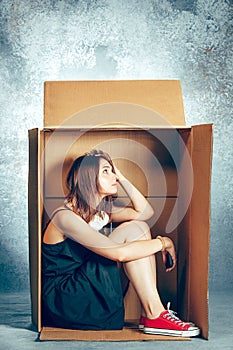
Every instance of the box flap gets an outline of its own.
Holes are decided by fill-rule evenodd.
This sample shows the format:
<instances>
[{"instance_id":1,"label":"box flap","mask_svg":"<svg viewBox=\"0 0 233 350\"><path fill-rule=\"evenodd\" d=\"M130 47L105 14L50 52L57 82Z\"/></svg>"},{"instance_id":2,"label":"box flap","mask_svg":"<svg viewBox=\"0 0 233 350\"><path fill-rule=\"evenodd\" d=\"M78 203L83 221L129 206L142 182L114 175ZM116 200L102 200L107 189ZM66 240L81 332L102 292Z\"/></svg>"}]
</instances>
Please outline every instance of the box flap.
<instances>
[{"instance_id":1,"label":"box flap","mask_svg":"<svg viewBox=\"0 0 233 350\"><path fill-rule=\"evenodd\" d=\"M78 126L87 125L89 126L116 123L135 125L175 125L180 126L185 125L184 111L181 88L179 80L126 80L100 81L55 81L45 82L44 101L44 126Z\"/></svg>"},{"instance_id":2,"label":"box flap","mask_svg":"<svg viewBox=\"0 0 233 350\"><path fill-rule=\"evenodd\" d=\"M202 330L202 336L207 339L208 337L208 280L209 258L210 224L210 189L211 177L212 151L212 124L207 125L200 125L192 127L191 135L192 139L191 153L194 177L194 182L193 193L190 208L191 222L191 226L189 242L189 250L191 253L189 265L190 272L189 275L190 276L189 297L190 319L196 323Z\"/></svg>"},{"instance_id":3,"label":"box flap","mask_svg":"<svg viewBox=\"0 0 233 350\"><path fill-rule=\"evenodd\" d=\"M41 326L41 223L42 203L40 193L41 180L40 177L40 155L41 141L39 129L29 130L29 163L28 186L28 213L29 237L29 250L30 272L31 297L32 315L32 321L39 331Z\"/></svg>"}]
</instances>

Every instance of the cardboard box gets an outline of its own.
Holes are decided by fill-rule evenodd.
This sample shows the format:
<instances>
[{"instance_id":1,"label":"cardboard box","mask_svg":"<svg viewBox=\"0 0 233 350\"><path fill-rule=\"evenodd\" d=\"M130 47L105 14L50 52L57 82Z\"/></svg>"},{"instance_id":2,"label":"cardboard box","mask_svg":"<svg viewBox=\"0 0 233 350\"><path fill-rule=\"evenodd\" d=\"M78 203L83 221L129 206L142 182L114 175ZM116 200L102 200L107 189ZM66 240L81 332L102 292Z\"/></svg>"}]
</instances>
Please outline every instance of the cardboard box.
<instances>
[{"instance_id":1,"label":"cardboard box","mask_svg":"<svg viewBox=\"0 0 233 350\"><path fill-rule=\"evenodd\" d=\"M161 259L161 255L157 253L158 271L158 287L163 303L172 302L172 306L184 320L193 320L201 329L203 338L208 339L208 273L210 222L210 186L212 147L212 125L185 126L185 122L181 90L179 81L141 81L87 81L45 82L44 128L29 130L29 233L30 255L30 273L32 308L32 320L40 334L40 340L99 340L103 341L152 340L184 340L183 338L147 335L134 329L140 315L140 306L134 290L131 285L125 298L125 316L128 326L121 331L77 331L43 327L41 320L41 233L51 212L63 202L66 190L64 182L68 170L72 162L76 157L93 148L101 149L109 153L120 168L148 199L156 211L149 223L153 237L159 234L170 236L175 242L178 259L177 268L169 274L165 272ZM119 192L119 200L125 202L129 201L124 193Z\"/></svg>"}]
</instances>

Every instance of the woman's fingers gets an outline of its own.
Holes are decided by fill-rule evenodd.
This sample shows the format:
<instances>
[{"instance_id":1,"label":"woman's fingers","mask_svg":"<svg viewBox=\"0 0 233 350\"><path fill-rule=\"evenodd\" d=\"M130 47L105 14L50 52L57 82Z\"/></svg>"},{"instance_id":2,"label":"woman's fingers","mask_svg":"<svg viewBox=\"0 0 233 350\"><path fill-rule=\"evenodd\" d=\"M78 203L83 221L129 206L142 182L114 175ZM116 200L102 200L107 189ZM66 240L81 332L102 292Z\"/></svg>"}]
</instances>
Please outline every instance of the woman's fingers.
<instances>
[{"instance_id":1,"label":"woman's fingers","mask_svg":"<svg viewBox=\"0 0 233 350\"><path fill-rule=\"evenodd\" d=\"M165 251L162 252L162 257L164 265L165 263L166 270L167 272L171 271L175 268L176 264L176 254L174 245L171 239L167 237L163 237L165 238L166 245L165 243Z\"/></svg>"}]
</instances>

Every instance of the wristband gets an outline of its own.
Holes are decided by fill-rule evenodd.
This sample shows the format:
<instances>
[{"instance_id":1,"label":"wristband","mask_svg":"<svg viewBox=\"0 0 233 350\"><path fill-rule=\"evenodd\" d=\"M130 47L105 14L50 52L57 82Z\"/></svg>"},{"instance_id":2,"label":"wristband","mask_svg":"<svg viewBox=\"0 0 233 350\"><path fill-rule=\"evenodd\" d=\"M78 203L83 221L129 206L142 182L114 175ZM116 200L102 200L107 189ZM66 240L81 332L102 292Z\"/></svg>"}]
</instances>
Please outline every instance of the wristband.
<instances>
[{"instance_id":1,"label":"wristband","mask_svg":"<svg viewBox=\"0 0 233 350\"><path fill-rule=\"evenodd\" d=\"M157 236L156 239L159 239L162 244L162 246L161 251L165 251L165 243L164 239L160 236Z\"/></svg>"}]
</instances>

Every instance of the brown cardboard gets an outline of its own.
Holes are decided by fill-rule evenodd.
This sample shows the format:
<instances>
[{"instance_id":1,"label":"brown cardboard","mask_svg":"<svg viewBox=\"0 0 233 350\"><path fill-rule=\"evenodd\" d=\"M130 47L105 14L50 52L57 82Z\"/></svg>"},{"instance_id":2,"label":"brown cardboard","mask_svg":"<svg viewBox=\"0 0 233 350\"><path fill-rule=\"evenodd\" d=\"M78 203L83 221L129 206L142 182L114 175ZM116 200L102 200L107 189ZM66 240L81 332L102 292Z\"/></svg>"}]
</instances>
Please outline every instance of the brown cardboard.
<instances>
[{"instance_id":1,"label":"brown cardboard","mask_svg":"<svg viewBox=\"0 0 233 350\"><path fill-rule=\"evenodd\" d=\"M68 125L73 126L104 124L111 122L125 123L126 119L129 124L151 125L155 125L154 114L157 113L163 117L167 124L176 125L185 125L184 112L180 82L176 80L167 81L143 80L131 80L111 81L65 81L45 82L45 89L44 118L44 126L48 127L61 125L66 120L78 113L78 122L75 118L74 124ZM102 105L111 103L122 104L114 108ZM146 113L145 109L139 108L142 106L154 112L152 113ZM88 118L80 112L88 110ZM96 110L101 111L96 119ZM102 108L95 109L89 107L98 106ZM131 104L138 106L132 110Z\"/></svg>"},{"instance_id":2,"label":"brown cardboard","mask_svg":"<svg viewBox=\"0 0 233 350\"><path fill-rule=\"evenodd\" d=\"M29 185L28 197L29 219L29 250L30 272L30 277L32 308L32 321L40 330L41 320L41 314L40 310L41 302L41 241L42 207L40 191L41 178L40 174L40 155L41 139L39 129L34 129L29 131Z\"/></svg>"},{"instance_id":3,"label":"brown cardboard","mask_svg":"<svg viewBox=\"0 0 233 350\"><path fill-rule=\"evenodd\" d=\"M209 263L210 223L210 184L212 148L212 125L199 125L192 127L192 132L183 131L182 136L189 151L191 156L194 175L194 184L190 206L188 211L183 221L178 228L178 249L177 253L179 257L178 262L178 298L180 305L178 306L181 316L185 319L191 319L198 324L202 331L202 336L208 340L208 267ZM188 188L190 185L188 176L184 176L185 180L184 187ZM189 255L183 255L182 253L187 247L189 251ZM182 160L181 162L181 172L185 173L186 169L182 167Z\"/></svg>"},{"instance_id":4,"label":"brown cardboard","mask_svg":"<svg viewBox=\"0 0 233 350\"><path fill-rule=\"evenodd\" d=\"M167 186L167 195L172 196L177 196L177 176L176 171L169 163L169 153L168 151L154 135L146 130L139 129L137 130L130 130L118 127L117 132L113 130L87 130L87 131L71 129L69 131L63 130L56 132L51 135L51 129L45 132L45 145L46 149L45 166L45 175L46 179L45 188L45 197L64 196L65 186L65 179L69 169L74 159L88 150L95 148L100 148L113 156L119 154L119 142L121 147L125 147L124 156L134 160L134 151L137 155L135 162L131 162L128 168L129 161L122 159L116 159L116 165L127 169L127 175L130 181L137 186L142 193L147 197L149 190L153 196L163 196L165 191L164 187ZM171 148L175 147L176 132L172 131L164 130L163 133L168 140ZM147 168L147 179L141 168L146 161L154 163L153 169ZM61 185L58 175L60 166L63 162L63 180ZM166 184L163 183L165 174ZM148 189L149 179L151 184ZM149 150L145 153L145 147ZM132 148L131 142L134 143Z\"/></svg>"},{"instance_id":5,"label":"brown cardboard","mask_svg":"<svg viewBox=\"0 0 233 350\"><path fill-rule=\"evenodd\" d=\"M165 341L163 340L169 341L173 340L178 341L189 340L191 339L185 339L181 337L159 336L152 335L148 334L144 334L143 332L139 332L135 324L133 327L124 327L124 329L119 331L118 330L112 331L80 331L63 329L44 327L42 332L40 336L40 341L57 340L82 341L118 341L116 342L123 341Z\"/></svg>"},{"instance_id":6,"label":"brown cardboard","mask_svg":"<svg viewBox=\"0 0 233 350\"><path fill-rule=\"evenodd\" d=\"M191 229L190 250L194 256L198 256L198 260L190 259L190 282L190 294L195 295L197 289L200 296L199 300L195 299L194 297L190 299L190 318L199 323L202 330L203 337L207 338L208 334L208 329L205 321L208 316L208 295L206 295L206 285L208 285L209 245L210 241L209 233L210 221L210 176L203 176L203 174L210 174L211 168L212 143L210 141L212 130L211 125L200 125L193 127L192 140L192 161L194 172L194 187L190 209L190 213L192 222ZM202 276L206 276L203 285L200 283Z\"/></svg>"},{"instance_id":7,"label":"brown cardboard","mask_svg":"<svg viewBox=\"0 0 233 350\"><path fill-rule=\"evenodd\" d=\"M169 218L175 207L175 219L183 209L181 200L176 208L177 199L189 192L191 183L180 141L182 139L190 155L194 172L194 188L189 208L182 221L170 234L177 247L178 261L177 269L168 275L164 270L160 255L157 255L158 267L158 287L164 303L172 300L172 307L186 320L191 320L201 327L203 337L208 339L208 275L210 188L210 183L212 144L212 125L188 127L184 125L182 98L179 82L133 81L121 82L46 82L45 87L45 130L29 130L29 230L32 307L32 316L33 322L41 333L40 340L83 339L82 331L63 330L44 328L41 322L41 256L41 232L46 223L48 215L63 202L65 190L64 179L72 159L98 145L105 146L107 151L112 155L122 148L121 153L123 155L127 142L134 141L140 146L135 158L140 166L140 160L146 161L150 182L153 175L157 186L148 187L148 180L138 165L126 159L116 159L121 169L127 171L129 177L148 199L155 209L155 217L149 223L152 228L152 235L164 234ZM124 125L120 124L108 125L99 123L99 115L92 112L92 122L95 128L85 128L86 120L81 120L81 125L67 125L59 129L52 127L65 122L70 115L93 104L112 102L123 99L122 94L127 97L127 102L148 104L150 108L160 108L160 112L170 116L169 122L173 122L178 127L153 125L153 113L148 116L146 126L140 118L142 110L135 116L134 127L131 118L124 118ZM127 328L120 332L87 332L85 340L151 340L148 336ZM130 287L125 299L126 319L134 322L139 319L140 311L139 305L134 289ZM179 173L170 159L169 153L156 138L157 132L173 150L177 150L179 157ZM164 178L161 177L161 169L139 150L145 146L158 160L164 172ZM60 188L55 175L59 173L60 168L63 184ZM161 182L165 178L167 187L166 194L161 190ZM160 98L168 103L164 106L157 102ZM150 96L143 97L142 87ZM177 337L161 337L165 339L177 340ZM171 106L175 110L172 118L170 112ZM182 184L178 184L178 173L182 180ZM160 336L152 336L154 340L161 340ZM127 201L122 192L121 201ZM156 107L152 106L152 101L156 101ZM178 132L179 138L173 137Z\"/></svg>"}]
</instances>

